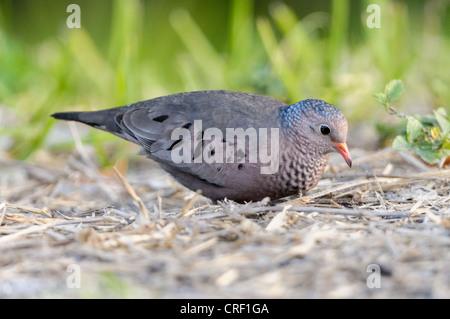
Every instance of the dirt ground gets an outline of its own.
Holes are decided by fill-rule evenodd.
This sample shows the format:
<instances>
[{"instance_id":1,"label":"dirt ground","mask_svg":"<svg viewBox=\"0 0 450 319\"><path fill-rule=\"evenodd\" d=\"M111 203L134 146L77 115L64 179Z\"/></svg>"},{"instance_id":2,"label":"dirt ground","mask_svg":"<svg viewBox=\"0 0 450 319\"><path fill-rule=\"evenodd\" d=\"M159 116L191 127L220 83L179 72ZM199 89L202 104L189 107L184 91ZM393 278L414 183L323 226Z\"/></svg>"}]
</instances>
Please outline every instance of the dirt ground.
<instances>
[{"instance_id":1,"label":"dirt ground","mask_svg":"<svg viewBox=\"0 0 450 319\"><path fill-rule=\"evenodd\" d=\"M213 205L205 198L180 186L150 160L144 159L126 174L109 176L95 167L82 152L64 157L47 156L40 164L0 158L0 298L69 298L300 298L450 298L450 170L427 167L410 155L386 149L373 153L352 149L354 165L350 170L341 158L333 156L326 172L318 187L305 194L270 203L265 201L243 205L230 202Z\"/></svg>"}]
</instances>

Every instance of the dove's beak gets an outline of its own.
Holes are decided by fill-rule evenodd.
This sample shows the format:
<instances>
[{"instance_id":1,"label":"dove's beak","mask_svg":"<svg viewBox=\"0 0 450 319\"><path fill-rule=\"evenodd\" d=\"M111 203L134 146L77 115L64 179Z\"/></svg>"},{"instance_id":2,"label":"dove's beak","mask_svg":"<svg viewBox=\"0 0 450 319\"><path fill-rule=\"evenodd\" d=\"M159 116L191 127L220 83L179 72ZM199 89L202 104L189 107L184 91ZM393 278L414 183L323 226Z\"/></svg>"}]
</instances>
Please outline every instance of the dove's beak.
<instances>
[{"instance_id":1,"label":"dove's beak","mask_svg":"<svg viewBox=\"0 0 450 319\"><path fill-rule=\"evenodd\" d=\"M343 143L333 142L335 145L338 151L342 156L350 168L352 166L352 162L350 154L346 143Z\"/></svg>"}]
</instances>

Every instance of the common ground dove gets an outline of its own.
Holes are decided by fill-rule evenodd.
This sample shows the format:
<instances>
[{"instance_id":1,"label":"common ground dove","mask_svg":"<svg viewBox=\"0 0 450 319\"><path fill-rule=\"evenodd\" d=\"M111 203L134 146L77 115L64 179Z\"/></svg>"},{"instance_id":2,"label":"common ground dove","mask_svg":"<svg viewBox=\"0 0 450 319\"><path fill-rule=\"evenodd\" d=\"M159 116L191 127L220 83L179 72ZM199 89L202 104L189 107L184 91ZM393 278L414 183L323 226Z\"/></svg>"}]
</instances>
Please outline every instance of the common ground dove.
<instances>
[{"instance_id":1,"label":"common ground dove","mask_svg":"<svg viewBox=\"0 0 450 319\"><path fill-rule=\"evenodd\" d=\"M348 124L343 114L335 107L321 100L309 99L290 105L266 96L221 90L217 91L199 91L175 94L152 99L124 106L100 111L56 113L51 116L57 119L78 121L108 132L142 146L143 154L159 163L161 167L172 175L183 185L193 190L201 190L203 195L216 201L226 198L239 202L260 200L265 197L275 199L304 192L316 186L323 173L331 152L339 152L351 168L351 159L346 143Z\"/></svg>"}]
</instances>

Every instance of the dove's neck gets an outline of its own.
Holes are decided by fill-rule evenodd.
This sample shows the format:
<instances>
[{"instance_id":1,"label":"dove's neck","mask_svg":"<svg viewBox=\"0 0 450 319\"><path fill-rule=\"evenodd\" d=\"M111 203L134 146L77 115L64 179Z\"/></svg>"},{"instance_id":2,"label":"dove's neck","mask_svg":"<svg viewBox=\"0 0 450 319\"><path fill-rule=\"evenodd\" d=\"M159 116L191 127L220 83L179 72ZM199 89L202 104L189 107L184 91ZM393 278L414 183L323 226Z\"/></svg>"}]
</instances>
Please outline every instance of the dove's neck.
<instances>
[{"instance_id":1,"label":"dove's neck","mask_svg":"<svg viewBox=\"0 0 450 319\"><path fill-rule=\"evenodd\" d=\"M307 122L308 114L307 108L302 101L289 106L280 108L280 113L281 125L285 136L284 140L284 144L281 148L281 156L287 161L297 168L304 167L316 167L317 171L317 175L325 167L328 161L328 154L322 149L320 145L311 140L311 137L307 134L311 134L309 127L310 123Z\"/></svg>"},{"instance_id":2,"label":"dove's neck","mask_svg":"<svg viewBox=\"0 0 450 319\"><path fill-rule=\"evenodd\" d=\"M282 126L284 129L286 133L288 133L290 129L291 129L300 122L305 115L306 109L301 101L296 103L285 107L280 107L280 115Z\"/></svg>"}]
</instances>

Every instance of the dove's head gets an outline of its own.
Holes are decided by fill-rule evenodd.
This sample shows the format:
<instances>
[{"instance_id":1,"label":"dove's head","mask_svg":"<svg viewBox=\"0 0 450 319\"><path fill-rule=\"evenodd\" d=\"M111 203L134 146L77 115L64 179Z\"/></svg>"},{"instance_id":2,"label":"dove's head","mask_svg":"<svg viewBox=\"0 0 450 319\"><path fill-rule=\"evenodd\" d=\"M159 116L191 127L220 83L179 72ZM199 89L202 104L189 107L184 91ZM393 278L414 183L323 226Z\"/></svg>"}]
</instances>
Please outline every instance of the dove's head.
<instances>
[{"instance_id":1,"label":"dove's head","mask_svg":"<svg viewBox=\"0 0 450 319\"><path fill-rule=\"evenodd\" d=\"M348 128L348 124L346 119L342 112L334 106L318 99L307 99L286 107L282 108L282 116L283 124L288 134L300 142L300 147L305 147L310 149L323 155L333 152L339 152L351 168L352 162L346 142Z\"/></svg>"}]
</instances>

